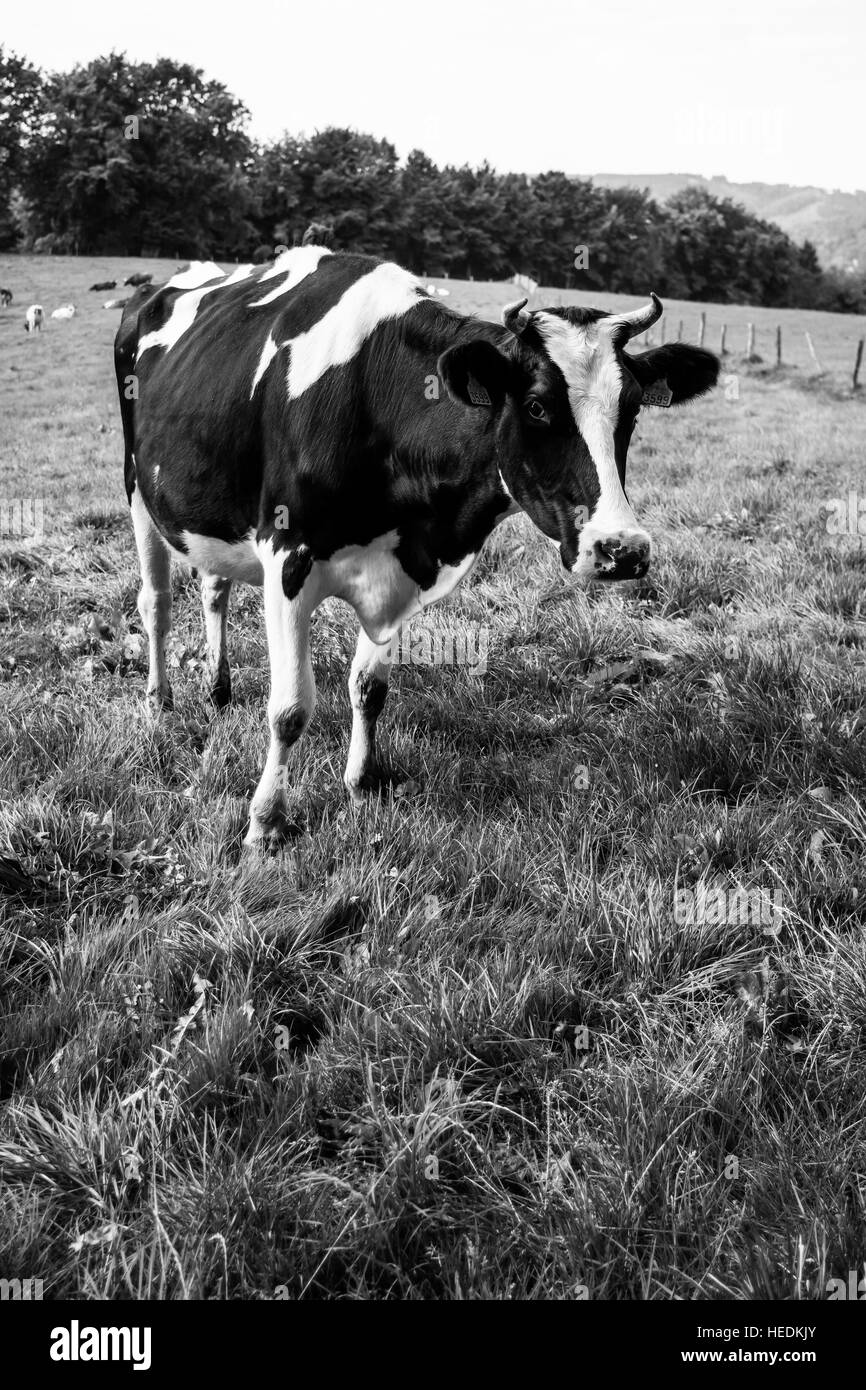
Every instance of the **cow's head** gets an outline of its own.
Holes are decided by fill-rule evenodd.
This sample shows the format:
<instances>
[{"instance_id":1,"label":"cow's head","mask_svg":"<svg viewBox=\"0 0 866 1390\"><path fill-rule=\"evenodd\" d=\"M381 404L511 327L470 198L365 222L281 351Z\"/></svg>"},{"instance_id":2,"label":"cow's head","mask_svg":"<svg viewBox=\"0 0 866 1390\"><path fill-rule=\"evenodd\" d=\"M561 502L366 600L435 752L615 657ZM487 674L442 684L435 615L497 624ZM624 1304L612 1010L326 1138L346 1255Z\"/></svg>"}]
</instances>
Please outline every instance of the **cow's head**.
<instances>
[{"instance_id":1,"label":"cow's head","mask_svg":"<svg viewBox=\"0 0 866 1390\"><path fill-rule=\"evenodd\" d=\"M655 294L650 305L633 313L609 314L594 309L554 308L528 312L525 298L503 310L503 322L510 335L498 344L480 336L448 349L439 360L439 371L451 396L466 405L493 413L500 476L511 497L558 546L565 566L580 579L615 580L641 577L649 566L651 541L639 525L624 490L629 442L642 404L681 404L713 387L720 367L716 357L700 348L674 343L631 356L625 349L630 339L656 323L663 309Z\"/></svg>"}]
</instances>

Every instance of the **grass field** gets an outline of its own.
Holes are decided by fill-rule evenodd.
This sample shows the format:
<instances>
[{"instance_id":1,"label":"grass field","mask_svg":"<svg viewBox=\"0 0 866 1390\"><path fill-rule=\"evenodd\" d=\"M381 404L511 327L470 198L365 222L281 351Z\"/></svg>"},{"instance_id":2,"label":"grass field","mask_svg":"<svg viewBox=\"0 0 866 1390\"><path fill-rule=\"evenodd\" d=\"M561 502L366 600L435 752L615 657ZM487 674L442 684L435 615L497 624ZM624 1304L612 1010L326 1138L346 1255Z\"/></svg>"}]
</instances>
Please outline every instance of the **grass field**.
<instances>
[{"instance_id":1,"label":"grass field","mask_svg":"<svg viewBox=\"0 0 866 1390\"><path fill-rule=\"evenodd\" d=\"M847 389L861 319L713 307L709 324L757 322L759 354L781 321L795 367L778 371L730 356L722 389L689 410L645 412L630 452L629 495L657 550L649 580L600 592L575 590L551 549L522 518L501 526L466 585L428 621L432 630L487 634L487 668L398 666L382 725L404 794L352 810L340 785L350 722L346 680L355 622L339 603L324 604L314 620L317 715L296 756L293 800L304 831L281 858L265 863L241 855L247 806L265 751L266 653L259 591L238 591L229 621L235 704L213 716L201 688L203 640L196 583L178 570L172 655L175 711L156 727L146 720L134 547L124 497L110 345L118 318L87 285L129 272L132 262L0 259L15 305L0 316L2 502L39 502L45 534L0 537L0 1097L0 1276L45 1279L45 1297L816 1299L866 1260L866 807L866 553L861 536L827 530L829 500L866 494L866 403ZM514 287L449 283L451 305L496 314ZM31 338L21 328L25 306L76 302L79 316ZM723 910L683 914L679 893L701 893L724 892ZM808 379L805 327L832 371L822 383ZM738 910L735 889L774 905L771 923ZM697 320L696 306L672 306L671 319Z\"/></svg>"}]
</instances>

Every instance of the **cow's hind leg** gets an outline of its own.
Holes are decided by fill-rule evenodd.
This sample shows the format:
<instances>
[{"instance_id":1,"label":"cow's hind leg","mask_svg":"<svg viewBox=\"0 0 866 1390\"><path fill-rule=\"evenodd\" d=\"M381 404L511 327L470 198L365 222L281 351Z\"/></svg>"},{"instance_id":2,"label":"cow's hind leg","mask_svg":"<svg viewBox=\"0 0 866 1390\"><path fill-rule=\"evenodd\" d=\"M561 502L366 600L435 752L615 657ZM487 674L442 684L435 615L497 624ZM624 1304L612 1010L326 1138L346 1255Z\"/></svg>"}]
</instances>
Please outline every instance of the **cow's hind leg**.
<instances>
[{"instance_id":1,"label":"cow's hind leg","mask_svg":"<svg viewBox=\"0 0 866 1390\"><path fill-rule=\"evenodd\" d=\"M264 603L271 681L268 709L270 743L264 770L251 803L249 828L244 842L248 847L277 848L288 835L287 810L288 760L290 749L300 738L312 717L316 696L310 651L310 619L318 598L315 577L310 574L311 562L297 551L273 551L269 542L259 547L264 571Z\"/></svg>"},{"instance_id":2,"label":"cow's hind leg","mask_svg":"<svg viewBox=\"0 0 866 1390\"><path fill-rule=\"evenodd\" d=\"M391 666L387 648L373 643L362 628L359 634L349 679L349 691L353 714L350 747L344 777L344 782L354 803L362 802L365 794L377 790L383 781L377 755L376 740L377 723L386 699Z\"/></svg>"},{"instance_id":3,"label":"cow's hind leg","mask_svg":"<svg viewBox=\"0 0 866 1390\"><path fill-rule=\"evenodd\" d=\"M203 575L201 582L201 593L208 650L207 676L211 701L218 707L226 706L231 700L231 680L227 649L227 614L232 581L219 576Z\"/></svg>"},{"instance_id":4,"label":"cow's hind leg","mask_svg":"<svg viewBox=\"0 0 866 1390\"><path fill-rule=\"evenodd\" d=\"M140 565L142 583L138 598L138 609L149 641L149 668L146 699L155 711L172 708L173 698L166 667L166 645L171 626L172 599L170 577L170 555L166 544L148 513L140 492L137 488L131 498L131 511Z\"/></svg>"}]
</instances>

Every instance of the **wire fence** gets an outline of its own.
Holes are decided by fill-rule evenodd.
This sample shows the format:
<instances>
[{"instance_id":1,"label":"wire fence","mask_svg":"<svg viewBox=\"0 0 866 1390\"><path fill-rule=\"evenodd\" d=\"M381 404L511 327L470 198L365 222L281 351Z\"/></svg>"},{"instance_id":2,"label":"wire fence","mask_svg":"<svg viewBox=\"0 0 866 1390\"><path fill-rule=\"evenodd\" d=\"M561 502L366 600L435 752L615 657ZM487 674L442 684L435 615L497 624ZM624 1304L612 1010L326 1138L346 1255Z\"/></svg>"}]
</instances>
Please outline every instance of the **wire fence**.
<instances>
[{"instance_id":1,"label":"wire fence","mask_svg":"<svg viewBox=\"0 0 866 1390\"><path fill-rule=\"evenodd\" d=\"M766 321L759 325L754 320L730 323L723 317L724 312L721 308L714 316L703 310L697 315L666 315L658 325L636 339L637 343L645 347L657 346L672 341L690 342L716 352L722 357L744 358L747 362L762 363L777 368L800 367L816 378L837 377L844 373L847 358L847 377L853 391L863 389L862 372L866 336L830 334L778 323L774 326Z\"/></svg>"}]
</instances>

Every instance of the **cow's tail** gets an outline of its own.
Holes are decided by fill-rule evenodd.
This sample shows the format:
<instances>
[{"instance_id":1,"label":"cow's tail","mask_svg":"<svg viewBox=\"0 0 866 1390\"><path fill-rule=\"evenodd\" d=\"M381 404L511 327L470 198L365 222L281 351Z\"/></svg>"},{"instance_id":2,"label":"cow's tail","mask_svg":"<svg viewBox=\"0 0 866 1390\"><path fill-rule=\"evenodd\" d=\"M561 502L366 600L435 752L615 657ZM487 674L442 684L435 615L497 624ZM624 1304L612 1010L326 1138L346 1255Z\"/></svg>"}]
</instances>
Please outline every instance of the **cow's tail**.
<instances>
[{"instance_id":1,"label":"cow's tail","mask_svg":"<svg viewBox=\"0 0 866 1390\"><path fill-rule=\"evenodd\" d=\"M146 286L131 297L129 303L124 307L114 346L115 369L124 439L124 479L127 499L130 503L136 484L135 461L135 409L138 396L138 378L135 370L139 333L139 317L141 309L153 291L151 286Z\"/></svg>"}]
</instances>

